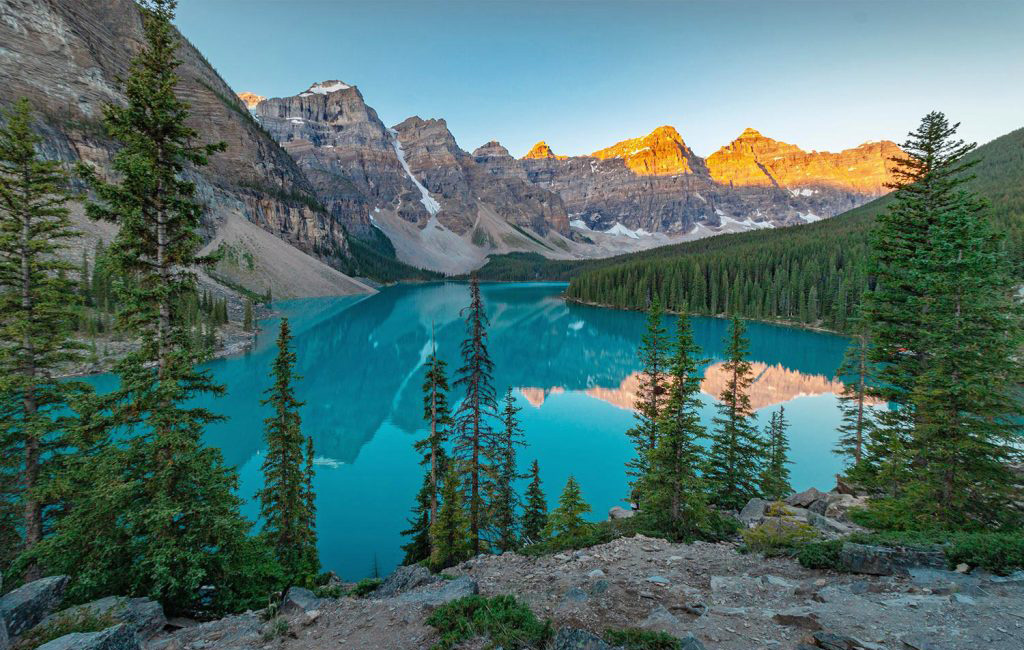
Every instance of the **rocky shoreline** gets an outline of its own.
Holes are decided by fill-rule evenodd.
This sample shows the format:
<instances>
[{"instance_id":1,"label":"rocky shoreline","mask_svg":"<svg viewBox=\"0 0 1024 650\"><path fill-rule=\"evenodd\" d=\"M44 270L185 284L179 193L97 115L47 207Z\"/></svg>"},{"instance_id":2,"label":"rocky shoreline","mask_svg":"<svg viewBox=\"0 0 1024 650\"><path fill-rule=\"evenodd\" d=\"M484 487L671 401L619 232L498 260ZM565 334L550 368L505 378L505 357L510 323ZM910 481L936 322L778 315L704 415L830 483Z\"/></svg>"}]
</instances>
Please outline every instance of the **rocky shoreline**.
<instances>
[{"instance_id":1,"label":"rocky shoreline","mask_svg":"<svg viewBox=\"0 0 1024 650\"><path fill-rule=\"evenodd\" d=\"M469 595L515 595L541 619L550 619L557 636L549 647L558 650L615 650L600 638L607 629L630 628L664 632L678 639L683 650L975 650L1019 650L1024 647L1024 570L1002 577L963 564L950 571L940 551L898 549L847 542L842 545L845 572L806 569L791 557L769 557L744 552L739 542L677 544L639 535L580 550L536 557L515 554L479 555L436 576L420 566L400 567L369 595L319 598L309 590L292 588L273 607L205 622L166 618L160 604L144 598L108 598L55 613L68 578L51 577L20 587L0 598L0 650L6 650L5 633L15 642L36 635L50 623L88 612L111 623L100 632L64 636L38 647L45 650L253 650L268 648L315 650L343 648L412 650L431 647L439 638L425 620L440 605ZM840 539L858 528L844 517L848 507L859 505L863 497L811 490L789 497L784 515L777 505L753 499L738 516L748 528L783 518L814 527L827 539ZM348 586L332 576L329 594L349 593ZM459 647L482 648L485 640ZM631 512L618 509L613 516L628 517Z\"/></svg>"}]
</instances>

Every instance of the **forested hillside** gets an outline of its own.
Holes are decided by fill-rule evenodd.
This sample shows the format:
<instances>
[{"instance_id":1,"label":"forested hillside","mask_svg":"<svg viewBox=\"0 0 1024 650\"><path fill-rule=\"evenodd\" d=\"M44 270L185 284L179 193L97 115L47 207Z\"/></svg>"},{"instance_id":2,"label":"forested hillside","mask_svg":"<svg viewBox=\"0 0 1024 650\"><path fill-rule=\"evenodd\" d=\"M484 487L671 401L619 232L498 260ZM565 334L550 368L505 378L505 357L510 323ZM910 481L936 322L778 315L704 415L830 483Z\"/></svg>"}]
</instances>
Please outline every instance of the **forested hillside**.
<instances>
[{"instance_id":1,"label":"forested hillside","mask_svg":"<svg viewBox=\"0 0 1024 650\"><path fill-rule=\"evenodd\" d=\"M870 280L866 272L868 241L875 217L890 201L884 197L834 218L809 225L783 229L726 235L611 259L583 263L572 269L553 264L548 279L571 279L567 296L576 300L622 308L645 308L651 296L657 295L668 309L704 314L736 313L749 318L798 322L845 330ZM1015 273L1020 277L1024 268L1024 129L1019 129L978 148L970 157L978 160L970 186L990 201L992 218L1005 235ZM495 260L482 270L510 274L515 267L531 273L522 279L543 277L547 265Z\"/></svg>"}]
</instances>

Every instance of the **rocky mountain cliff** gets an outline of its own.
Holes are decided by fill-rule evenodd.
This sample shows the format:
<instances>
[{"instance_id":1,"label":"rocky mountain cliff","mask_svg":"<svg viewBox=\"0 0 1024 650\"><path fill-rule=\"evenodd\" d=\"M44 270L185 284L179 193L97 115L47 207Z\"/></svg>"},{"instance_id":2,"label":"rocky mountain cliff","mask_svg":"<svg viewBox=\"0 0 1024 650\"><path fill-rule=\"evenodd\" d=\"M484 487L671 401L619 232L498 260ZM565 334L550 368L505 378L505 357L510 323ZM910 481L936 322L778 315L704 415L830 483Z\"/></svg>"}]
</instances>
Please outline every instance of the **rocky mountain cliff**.
<instances>
[{"instance_id":1,"label":"rocky mountain cliff","mask_svg":"<svg viewBox=\"0 0 1024 650\"><path fill-rule=\"evenodd\" d=\"M278 270L288 265L300 273L287 279L288 295L308 295L308 291L338 293L367 290L329 266L343 269L348 246L343 227L318 206L315 190L291 157L252 119L244 105L199 52L184 40L181 44L178 94L191 105L191 122L205 142L225 141L228 151L211 157L210 165L193 174L200 197L209 207L203 219L207 241L247 250L254 262L233 280L260 293L284 279ZM140 9L130 0L3 0L0 9L0 105L27 96L41 117L39 127L45 138L44 155L70 163L82 161L105 169L116 146L105 134L101 122L103 104L123 102L118 79L126 76L131 55L141 47L142 30ZM93 237L109 238L111 233L81 217L81 209L74 210L82 229ZM246 245L257 240L270 258L264 260ZM224 236L226 224L232 224L230 238Z\"/></svg>"},{"instance_id":2,"label":"rocky mountain cliff","mask_svg":"<svg viewBox=\"0 0 1024 650\"><path fill-rule=\"evenodd\" d=\"M560 195L569 211L573 224L580 229L617 232L639 238L656 233L691 239L724 232L795 225L830 217L857 206L885 192L884 184L890 179L891 157L900 153L894 142L869 143L838 153L805 152L797 147L766 138L749 128L738 139L704 160L692 152L675 128L663 125L644 137L626 140L586 156L559 157L542 141L520 160L531 181Z\"/></svg>"},{"instance_id":3,"label":"rocky mountain cliff","mask_svg":"<svg viewBox=\"0 0 1024 650\"><path fill-rule=\"evenodd\" d=\"M488 253L523 250L568 257L566 239L570 234L567 213L560 197L529 182L523 169L499 143L490 143L471 155L459 147L443 120L412 117L388 129L354 86L336 80L320 82L295 96L261 100L250 107L251 114L296 161L333 217L357 234L368 235L373 227L386 234L401 261L444 272L463 272L480 265Z\"/></svg>"}]
</instances>

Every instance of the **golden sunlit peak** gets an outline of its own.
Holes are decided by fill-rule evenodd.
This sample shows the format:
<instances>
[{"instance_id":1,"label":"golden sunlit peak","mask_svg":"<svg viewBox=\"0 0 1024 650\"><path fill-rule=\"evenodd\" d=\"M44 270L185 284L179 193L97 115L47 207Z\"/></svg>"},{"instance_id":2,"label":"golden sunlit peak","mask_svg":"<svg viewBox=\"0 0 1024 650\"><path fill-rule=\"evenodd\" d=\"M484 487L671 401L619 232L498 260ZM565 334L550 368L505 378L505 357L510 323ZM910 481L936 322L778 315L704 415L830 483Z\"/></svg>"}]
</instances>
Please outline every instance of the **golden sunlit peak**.
<instances>
[{"instance_id":1,"label":"golden sunlit peak","mask_svg":"<svg viewBox=\"0 0 1024 650\"><path fill-rule=\"evenodd\" d=\"M244 102L247 108L252 108L267 98L250 92L241 92L236 95Z\"/></svg>"},{"instance_id":2,"label":"golden sunlit peak","mask_svg":"<svg viewBox=\"0 0 1024 650\"><path fill-rule=\"evenodd\" d=\"M759 138L763 137L761 133L755 129L748 126L739 136L741 138Z\"/></svg>"},{"instance_id":3,"label":"golden sunlit peak","mask_svg":"<svg viewBox=\"0 0 1024 650\"><path fill-rule=\"evenodd\" d=\"M567 156L561 156L554 154L550 147L546 142L542 140L535 144L531 149L524 157L524 159L557 159L561 160L567 158Z\"/></svg>"}]
</instances>

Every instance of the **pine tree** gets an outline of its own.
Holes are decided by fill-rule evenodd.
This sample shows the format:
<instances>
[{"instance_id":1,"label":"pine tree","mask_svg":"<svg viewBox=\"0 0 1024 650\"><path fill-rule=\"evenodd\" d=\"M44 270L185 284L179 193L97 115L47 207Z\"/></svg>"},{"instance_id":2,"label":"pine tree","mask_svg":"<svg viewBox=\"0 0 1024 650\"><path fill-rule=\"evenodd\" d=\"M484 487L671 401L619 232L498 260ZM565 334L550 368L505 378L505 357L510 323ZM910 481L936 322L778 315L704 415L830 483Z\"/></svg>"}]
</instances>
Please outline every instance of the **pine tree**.
<instances>
[{"instance_id":1,"label":"pine tree","mask_svg":"<svg viewBox=\"0 0 1024 650\"><path fill-rule=\"evenodd\" d=\"M428 558L431 553L429 532L432 520L436 519L443 478L449 461L444 446L449 438L452 421L447 398L449 387L444 362L437 357L435 349L427 361L423 390L424 419L429 425L429 432L426 438L415 443L414 447L422 456L421 464L426 467L423 486L417 494L408 529L402 531L402 535L411 537L410 542L402 548L406 551L404 564L412 564Z\"/></svg>"},{"instance_id":2,"label":"pine tree","mask_svg":"<svg viewBox=\"0 0 1024 650\"><path fill-rule=\"evenodd\" d=\"M582 515L590 512L591 508L583 499L580 487L571 474L560 496L558 506L549 514L545 536L563 536L574 537L585 529L586 523Z\"/></svg>"},{"instance_id":3,"label":"pine tree","mask_svg":"<svg viewBox=\"0 0 1024 650\"><path fill-rule=\"evenodd\" d=\"M666 375L666 333L662 323L663 312L659 301L656 296L651 302L647 317L646 330L638 350L638 357L642 367L637 395L634 405L636 424L626 432L633 442L635 457L627 463L627 474L633 478L631 485L631 498L639 504L642 500L642 492L646 475L649 469L649 455L656 445L658 432L657 422L664 403Z\"/></svg>"},{"instance_id":4,"label":"pine tree","mask_svg":"<svg viewBox=\"0 0 1024 650\"><path fill-rule=\"evenodd\" d=\"M316 493L314 484L315 474L315 454L313 437L306 437L306 455L304 493L303 526L302 531L305 536L303 547L305 552L305 564L311 583L318 574L320 569L320 564L318 552L318 536L316 530Z\"/></svg>"},{"instance_id":5,"label":"pine tree","mask_svg":"<svg viewBox=\"0 0 1024 650\"><path fill-rule=\"evenodd\" d=\"M1018 394L1022 373L1018 357L1022 344L1022 310L1000 235L990 226L987 204L962 186L971 179L964 158L976 146L953 139L959 125L951 125L942 113L929 113L904 146L909 156L899 166L900 183L888 212L879 219L881 233L873 242L879 286L870 296L868 316L873 340L872 361L883 363L877 393L895 404L895 417L882 417L877 438L901 437L909 470L897 475L892 501L878 500L873 506L899 518L897 525L914 528L938 526L955 529L977 529L1021 520L1011 504L1022 496L1007 465L1019 456L1022 408Z\"/></svg>"},{"instance_id":6,"label":"pine tree","mask_svg":"<svg viewBox=\"0 0 1024 650\"><path fill-rule=\"evenodd\" d=\"M465 389L465 396L458 408L455 417L455 454L459 458L465 481L469 513L470 550L475 555L482 550L481 532L486 526L485 518L488 510L486 496L490 491L490 478L493 474L493 469L489 462L496 444L495 433L490 421L498 417L496 398L492 380L493 366L487 348L487 329L489 322L485 312L478 280L474 274L470 283L471 304L463 311L466 315L467 336L460 346L464 365L459 368L455 386Z\"/></svg>"},{"instance_id":7,"label":"pine tree","mask_svg":"<svg viewBox=\"0 0 1024 650\"><path fill-rule=\"evenodd\" d=\"M404 565L412 565L429 559L431 555L431 545L430 541L432 497L437 496L430 479L430 474L426 472L421 488L417 493L414 505L411 511L411 516L407 521L410 527L400 532L403 536L408 537L409 541L401 547L405 554L402 563Z\"/></svg>"},{"instance_id":8,"label":"pine tree","mask_svg":"<svg viewBox=\"0 0 1024 650\"><path fill-rule=\"evenodd\" d=\"M68 178L57 162L44 160L35 152L42 140L32 129L29 101L21 98L7 114L0 130L0 447L6 465L0 469L0 519L4 519L4 532L0 534L0 562L12 560L10 553L20 548L30 549L42 540L44 528L43 508L48 504L42 487L71 443L61 412L82 384L57 381L61 366L79 358L81 347L71 340L70 333L76 321L73 297L78 289L66 276L75 266L58 259L68 240L74 237L66 206ZM42 577L37 562L28 562L24 576L27 581ZM23 531L24 539L18 539L17 530Z\"/></svg>"},{"instance_id":9,"label":"pine tree","mask_svg":"<svg viewBox=\"0 0 1024 650\"><path fill-rule=\"evenodd\" d=\"M780 500L792 494L793 490L790 483L790 478L788 454L789 447L787 433L788 423L785 419L783 406L770 415L770 422L765 431L766 450L764 467L761 477L761 491L764 498L775 501Z\"/></svg>"},{"instance_id":10,"label":"pine tree","mask_svg":"<svg viewBox=\"0 0 1024 650\"><path fill-rule=\"evenodd\" d=\"M490 501L490 512L489 517L497 550L501 552L512 550L518 545L517 522L516 512L519 505L514 483L520 476L517 471L516 446L525 446L522 430L519 423L518 414L521 408L517 407L512 389L508 388L504 398L504 407L502 413L503 429L498 435L491 464L494 469L493 492Z\"/></svg>"},{"instance_id":11,"label":"pine tree","mask_svg":"<svg viewBox=\"0 0 1024 650\"><path fill-rule=\"evenodd\" d=\"M739 318L733 317L725 342L728 359L723 366L728 379L717 406L718 414L713 420L714 429L704 474L711 490L711 502L723 508L739 510L752 498L760 496L759 477L764 445L753 423L754 416L747 392L753 381L750 363L744 359L748 350L748 343L744 336L746 327Z\"/></svg>"},{"instance_id":12,"label":"pine tree","mask_svg":"<svg viewBox=\"0 0 1024 650\"><path fill-rule=\"evenodd\" d=\"M440 570L454 565L472 555L472 549L469 542L470 538L469 525L461 497L462 479L457 469L457 462L449 462L442 488L442 502L436 518L432 523L430 529L430 544L431 548L430 563L435 570Z\"/></svg>"},{"instance_id":13,"label":"pine tree","mask_svg":"<svg viewBox=\"0 0 1024 650\"><path fill-rule=\"evenodd\" d=\"M659 417L657 445L650 454L650 466L645 492L648 497L641 514L655 529L676 539L691 538L699 532L710 515L707 505L705 484L698 472L703 460L703 449L697 442L707 435L700 418L701 403L700 399L701 379L698 368L707 363L693 339L688 316L684 313L678 317L675 351L670 361L668 374L669 386L666 403Z\"/></svg>"},{"instance_id":14,"label":"pine tree","mask_svg":"<svg viewBox=\"0 0 1024 650\"><path fill-rule=\"evenodd\" d=\"M843 457L846 465L851 470L860 466L865 453L865 443L874 431L874 421L870 395L871 385L875 383L873 375L872 365L869 361L870 347L867 335L861 331L856 331L846 351L843 363L837 373L844 383L843 391L839 397L839 404L842 415L842 424L838 427L839 438L834 452Z\"/></svg>"},{"instance_id":15,"label":"pine tree","mask_svg":"<svg viewBox=\"0 0 1024 650\"><path fill-rule=\"evenodd\" d=\"M296 354L290 350L291 336L289 323L285 317L281 322L277 343L278 352L272 366L273 386L265 392L267 396L260 404L272 406L273 414L265 420L265 438L266 450L261 468L264 476L264 487L257 493L263 525L263 533L272 547L290 585L306 585L315 574L309 571L310 516L312 457L303 453L305 441L301 431L301 418L298 409L304 404L295 398L293 382L298 379L293 370ZM309 464L308 473L303 471L303 461Z\"/></svg>"},{"instance_id":16,"label":"pine tree","mask_svg":"<svg viewBox=\"0 0 1024 650\"><path fill-rule=\"evenodd\" d=\"M548 519L547 502L541 486L538 461L534 459L529 474L530 480L525 493L525 506L522 521L522 536L525 543L534 543L542 540Z\"/></svg>"},{"instance_id":17,"label":"pine tree","mask_svg":"<svg viewBox=\"0 0 1024 650\"><path fill-rule=\"evenodd\" d=\"M243 325L244 331L249 332L253 331L254 327L253 312L253 305L251 299L246 299L244 308Z\"/></svg>"},{"instance_id":18,"label":"pine tree","mask_svg":"<svg viewBox=\"0 0 1024 650\"><path fill-rule=\"evenodd\" d=\"M95 408L86 430L90 436L109 436L107 447L80 466L81 475L65 480L73 500L44 553L50 571L69 573L75 578L68 597L83 600L113 593L156 598L171 612L206 613L245 605L263 591L270 569L258 544L248 537L250 525L240 514L236 472L224 465L219 451L201 444L204 425L221 418L207 409L185 405L200 396L217 396L225 390L195 366L202 356L194 349L179 306L181 297L196 293L195 268L201 263L199 227L202 205L196 201L194 184L183 177L186 170L205 164L209 155L224 148L223 144L195 146L199 134L187 126L188 106L175 97L178 37L171 23L175 4L172 0L151 0L141 9L145 43L131 61L125 84L125 104L104 107L104 124L109 135L121 145L112 161L112 182L106 182L84 165L79 170L91 186L98 201L87 204L88 216L118 223L118 234L108 253L118 273L118 328L139 342L139 347L115 365L121 385ZM202 594L202 585L217 584L212 599Z\"/></svg>"}]
</instances>

